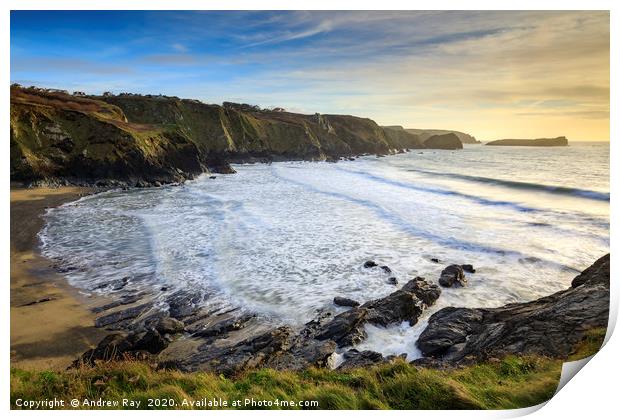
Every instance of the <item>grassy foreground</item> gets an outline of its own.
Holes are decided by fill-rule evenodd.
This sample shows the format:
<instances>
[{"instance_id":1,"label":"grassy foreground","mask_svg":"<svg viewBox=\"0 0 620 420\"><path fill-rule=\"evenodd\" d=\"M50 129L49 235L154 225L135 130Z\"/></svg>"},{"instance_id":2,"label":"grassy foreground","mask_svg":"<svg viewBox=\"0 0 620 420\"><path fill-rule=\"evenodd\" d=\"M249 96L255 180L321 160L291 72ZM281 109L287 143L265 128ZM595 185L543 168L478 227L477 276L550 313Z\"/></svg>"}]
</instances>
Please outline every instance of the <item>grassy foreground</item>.
<instances>
[{"instance_id":1,"label":"grassy foreground","mask_svg":"<svg viewBox=\"0 0 620 420\"><path fill-rule=\"evenodd\" d=\"M81 404L85 400L117 401L119 405L108 408L248 408L381 409L502 409L532 406L550 399L555 392L560 376L562 361L535 356L509 356L501 360L493 360L472 366L445 370L414 367L401 359L389 364L343 372L323 369L311 369L301 372L282 372L266 369L248 372L231 379L209 373L185 373L167 370L154 370L146 362L128 361L103 363L94 367L60 372L48 371L29 371L13 368L11 372L11 408L19 408L18 400L38 401L56 399L65 401L65 408L70 408L70 399L80 400L80 408L103 408ZM593 331L576 350L572 358L577 359L593 354L599 349L605 334L603 329ZM211 407L209 401L227 401L227 407ZM304 401L311 406L300 407L299 401Z\"/></svg>"}]
</instances>

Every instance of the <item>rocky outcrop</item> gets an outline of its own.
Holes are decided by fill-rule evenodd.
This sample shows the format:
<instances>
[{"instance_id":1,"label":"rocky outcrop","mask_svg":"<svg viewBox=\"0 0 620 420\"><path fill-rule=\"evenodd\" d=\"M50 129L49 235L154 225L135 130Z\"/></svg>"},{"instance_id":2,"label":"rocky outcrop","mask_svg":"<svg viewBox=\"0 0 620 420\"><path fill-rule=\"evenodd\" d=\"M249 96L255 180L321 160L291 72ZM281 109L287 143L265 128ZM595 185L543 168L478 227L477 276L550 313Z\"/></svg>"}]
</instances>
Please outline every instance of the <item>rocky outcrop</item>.
<instances>
[{"instance_id":1,"label":"rocky outcrop","mask_svg":"<svg viewBox=\"0 0 620 420\"><path fill-rule=\"evenodd\" d=\"M385 327L389 325L406 321L415 326L425 307L423 303L414 293L402 290L398 290L386 297L367 302L360 307L367 310L365 321L375 325Z\"/></svg>"},{"instance_id":2,"label":"rocky outcrop","mask_svg":"<svg viewBox=\"0 0 620 420\"><path fill-rule=\"evenodd\" d=\"M150 186L190 179L203 172L234 173L229 163L242 162L267 162L279 160L331 160L363 154L387 154L423 146L416 135L408 133L395 134L382 128L370 119L344 115L305 115L279 111L262 110L253 106L213 105L174 97L134 95L77 96L33 88L11 87L10 144L11 180L29 183L82 184L106 186Z\"/></svg>"},{"instance_id":3,"label":"rocky outcrop","mask_svg":"<svg viewBox=\"0 0 620 420\"><path fill-rule=\"evenodd\" d=\"M498 308L491 309L445 308L432 315L429 320L428 325L417 340L417 344L424 356L444 362L455 363L470 360L476 360L507 354L536 354L554 357L565 357L584 336L589 329L607 326L609 311L610 257L608 253L574 279L571 288L531 302L511 304Z\"/></svg>"},{"instance_id":4,"label":"rocky outcrop","mask_svg":"<svg viewBox=\"0 0 620 420\"><path fill-rule=\"evenodd\" d=\"M433 305L441 295L441 289L435 284L428 282L424 278L420 277L416 277L410 281L401 288L402 291L408 292L413 294L424 303L427 307Z\"/></svg>"},{"instance_id":5,"label":"rocky outcrop","mask_svg":"<svg viewBox=\"0 0 620 420\"><path fill-rule=\"evenodd\" d=\"M324 325L322 327L315 336L319 340L331 339L341 347L351 346L363 341L366 337L366 333L364 327L367 319L368 311L364 308L355 308L338 315Z\"/></svg>"},{"instance_id":6,"label":"rocky outcrop","mask_svg":"<svg viewBox=\"0 0 620 420\"><path fill-rule=\"evenodd\" d=\"M462 266L458 265L450 265L445 268L441 273L439 280L439 284L444 287L462 286L463 287L467 285L467 280L464 274L464 270Z\"/></svg>"},{"instance_id":7,"label":"rocky outcrop","mask_svg":"<svg viewBox=\"0 0 620 420\"><path fill-rule=\"evenodd\" d=\"M469 134L463 132L452 130L430 129L418 129L408 128L406 129L401 126L387 126L383 128L388 128L394 130L400 131L404 131L408 133L413 134L418 136L422 143L430 137L434 135L441 135L451 133L455 134L463 144L479 144L480 142L473 136Z\"/></svg>"},{"instance_id":8,"label":"rocky outcrop","mask_svg":"<svg viewBox=\"0 0 620 420\"><path fill-rule=\"evenodd\" d=\"M338 367L338 369L342 370L358 368L362 367L371 366L381 362L385 360L383 355L378 352L368 350L362 351L355 349L351 349L347 351L342 355L344 360Z\"/></svg>"},{"instance_id":9,"label":"rocky outcrop","mask_svg":"<svg viewBox=\"0 0 620 420\"><path fill-rule=\"evenodd\" d=\"M430 149L438 149L451 150L462 149L463 145L457 136L453 133L446 133L448 134L434 135L425 140L424 143L425 148Z\"/></svg>"},{"instance_id":10,"label":"rocky outcrop","mask_svg":"<svg viewBox=\"0 0 620 420\"><path fill-rule=\"evenodd\" d=\"M144 332L128 334L122 333L114 333L107 336L93 349L89 350L73 363L73 366L78 366L82 364L92 365L99 361L121 360L128 357L141 359L148 358L162 351L169 345L170 341L168 337L162 336L157 330L149 330Z\"/></svg>"},{"instance_id":11,"label":"rocky outcrop","mask_svg":"<svg viewBox=\"0 0 620 420\"><path fill-rule=\"evenodd\" d=\"M568 146L568 142L567 137L561 136L554 138L523 139L506 139L491 141L485 144L487 146L526 146L549 147Z\"/></svg>"},{"instance_id":12,"label":"rocky outcrop","mask_svg":"<svg viewBox=\"0 0 620 420\"><path fill-rule=\"evenodd\" d=\"M311 366L326 366L335 349L350 347L363 341L366 337L365 324L386 326L407 321L414 326L425 308L435 302L441 293L440 288L418 277L410 281L401 289L383 298L370 301L334 316L329 312L325 312L305 325L301 330L297 331L288 326L282 326L271 330L252 333L239 341L230 335L233 330L242 335L247 321L232 317L213 322L201 329L185 328L194 338L203 339L197 350L181 360L165 362L165 366L172 366L184 370L208 370L230 374L249 368L268 367L276 369L293 370L305 369ZM366 365L389 359L377 352L359 352L355 350L348 350L342 368Z\"/></svg>"},{"instance_id":13,"label":"rocky outcrop","mask_svg":"<svg viewBox=\"0 0 620 420\"><path fill-rule=\"evenodd\" d=\"M360 306L360 303L352 299L351 299L344 297L335 297L333 300L334 304L338 306L349 307L355 307Z\"/></svg>"}]
</instances>

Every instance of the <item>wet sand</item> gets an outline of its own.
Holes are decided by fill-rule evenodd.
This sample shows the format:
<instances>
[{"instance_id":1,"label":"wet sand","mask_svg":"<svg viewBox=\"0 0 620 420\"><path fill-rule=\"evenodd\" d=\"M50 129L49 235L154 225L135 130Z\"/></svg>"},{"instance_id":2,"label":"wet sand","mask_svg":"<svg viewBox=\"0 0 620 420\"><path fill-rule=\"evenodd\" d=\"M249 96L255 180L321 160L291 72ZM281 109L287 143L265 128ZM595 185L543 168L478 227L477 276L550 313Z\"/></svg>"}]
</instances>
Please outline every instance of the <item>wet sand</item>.
<instances>
[{"instance_id":1,"label":"wet sand","mask_svg":"<svg viewBox=\"0 0 620 420\"><path fill-rule=\"evenodd\" d=\"M39 254L37 234L43 226L43 215L47 207L54 207L66 202L75 200L92 191L86 188L65 187L54 189L45 188L27 189L11 189L10 213L11 219L10 224L11 236L10 285L11 367L64 369L78 356L101 340L106 335L105 331L96 329L93 325L94 317L85 304L85 299L66 283L65 279L51 267L51 262Z\"/></svg>"}]
</instances>

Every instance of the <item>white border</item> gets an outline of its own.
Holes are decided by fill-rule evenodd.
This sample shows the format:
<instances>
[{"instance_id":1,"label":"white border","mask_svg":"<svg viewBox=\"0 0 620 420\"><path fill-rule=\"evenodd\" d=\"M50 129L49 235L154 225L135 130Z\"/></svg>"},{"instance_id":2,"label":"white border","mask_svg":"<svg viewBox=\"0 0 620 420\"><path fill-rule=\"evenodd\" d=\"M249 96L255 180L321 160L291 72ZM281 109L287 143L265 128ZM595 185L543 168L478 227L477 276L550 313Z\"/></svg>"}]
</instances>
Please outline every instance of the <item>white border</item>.
<instances>
[{"instance_id":1,"label":"white border","mask_svg":"<svg viewBox=\"0 0 620 420\"><path fill-rule=\"evenodd\" d=\"M1 244L3 285L2 293L3 357L0 394L5 411L9 409L9 350L10 346L9 327L9 273L10 249L9 226L9 102L10 67L9 57L10 45L10 10L32 9L129 10L196 10L200 9L223 10L283 10L287 9L316 10L403 10L407 9L430 10L554 10L611 10L611 114L610 148L612 191L617 184L619 175L618 148L618 126L614 117L618 96L618 90L615 76L618 72L618 2L601 0L580 1L570 0L558 1L538 0L504 1L474 0L465 1L449 0L436 0L432 2L418 2L391 0L383 0L379 2L342 0L338 2L323 0L306 1L286 0L213 0L209 1L187 0L127 0L123 1L107 0L91 0L84 2L73 0L4 0L1 7L0 24L4 59L1 66L1 90L3 94L1 115L4 153L0 154L3 181L1 186L5 200L1 210L4 239ZM619 339L608 334L608 341L605 346L574 379L569 382L549 403L530 409L506 411L467 412L459 411L419 411L406 413L397 411L367 412L322 411L319 416L327 418L350 416L363 420L378 416L384 418L417 417L427 419L444 419L448 418L473 419L516 417L535 411L531 416L537 419L610 418L617 409L617 379L620 372L618 358L620 351ZM49 411L44 413L11 411L9 415L16 418L27 418L45 416L51 418L74 418L86 415L93 418L103 418L117 413L111 412L91 412ZM615 235L611 235L612 265L612 322L615 326L618 306L618 292L615 282L617 275L615 256L619 246ZM253 412L223 411L211 412L187 412L175 411L173 416L206 416L222 418L250 418L258 415ZM303 418L316 418L316 412L270 412L269 417L287 419L293 416ZM170 417L170 412L137 412L128 415L141 417L158 418ZM611 231L614 231L617 212L615 191L611 193Z\"/></svg>"}]
</instances>

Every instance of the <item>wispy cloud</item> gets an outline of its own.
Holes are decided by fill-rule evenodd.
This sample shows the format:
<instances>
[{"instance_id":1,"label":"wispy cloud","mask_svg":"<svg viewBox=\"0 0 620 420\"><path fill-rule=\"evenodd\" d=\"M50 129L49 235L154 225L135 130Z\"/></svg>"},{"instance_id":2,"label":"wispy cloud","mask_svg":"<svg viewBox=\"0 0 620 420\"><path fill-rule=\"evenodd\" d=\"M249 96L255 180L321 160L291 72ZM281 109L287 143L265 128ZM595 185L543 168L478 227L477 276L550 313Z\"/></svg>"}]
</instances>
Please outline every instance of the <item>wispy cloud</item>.
<instances>
[{"instance_id":1,"label":"wispy cloud","mask_svg":"<svg viewBox=\"0 0 620 420\"><path fill-rule=\"evenodd\" d=\"M55 85L78 83L109 91L108 83L119 83L119 90L154 91L211 101L236 100L311 112L359 114L383 123L410 126L459 128L483 138L522 136L550 136L560 132L574 138L607 138L609 131L609 26L608 12L491 11L487 12L428 11L424 12L389 11L381 12L298 11L294 12L149 12L141 16L145 24L136 26L134 16L108 23L89 22L91 27L54 26L55 18L23 33L12 30L12 79L56 80ZM70 32L80 43L56 42L54 38ZM97 53L112 42L123 47L103 54Z\"/></svg>"},{"instance_id":2,"label":"wispy cloud","mask_svg":"<svg viewBox=\"0 0 620 420\"><path fill-rule=\"evenodd\" d=\"M172 44L172 46L173 49L178 52L184 53L188 51L188 48L184 45L180 43L176 43Z\"/></svg>"}]
</instances>

